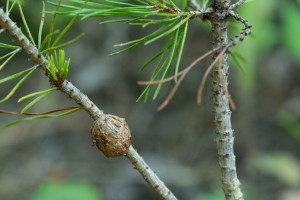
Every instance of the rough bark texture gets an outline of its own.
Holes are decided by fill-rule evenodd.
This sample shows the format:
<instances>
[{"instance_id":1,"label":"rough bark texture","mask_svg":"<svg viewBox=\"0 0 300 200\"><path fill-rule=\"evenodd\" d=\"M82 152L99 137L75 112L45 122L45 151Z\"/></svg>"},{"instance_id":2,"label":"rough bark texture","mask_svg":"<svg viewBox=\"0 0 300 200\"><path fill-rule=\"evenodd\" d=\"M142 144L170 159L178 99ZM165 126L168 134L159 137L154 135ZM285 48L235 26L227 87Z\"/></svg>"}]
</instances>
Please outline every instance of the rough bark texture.
<instances>
[{"instance_id":1,"label":"rough bark texture","mask_svg":"<svg viewBox=\"0 0 300 200\"><path fill-rule=\"evenodd\" d=\"M129 150L126 156L140 173L148 184L149 185L156 191L162 200L177 200L177 199L174 195L165 185L158 177L150 167L146 164L141 156L140 157L131 145L129 148ZM151 177L151 179L147 178L150 177Z\"/></svg>"},{"instance_id":2,"label":"rough bark texture","mask_svg":"<svg viewBox=\"0 0 300 200\"><path fill-rule=\"evenodd\" d=\"M243 200L243 195L239 187L240 183L237 177L236 169L236 165L234 151L233 147L234 141L233 131L231 123L231 111L229 105L229 101L227 97L224 92L223 87L219 79L218 72L218 66L216 66L212 72L212 83L214 110L215 114L216 136L216 141L218 154L219 164L221 171L221 179L223 190L225 194L227 200ZM212 37L213 48L227 45L228 41L227 30L227 20L224 14L229 5L230 1L224 0L213 0L213 8L215 11L211 20L212 24L212 29L213 39ZM225 53L221 64L222 74L224 80L226 85L228 84L228 55ZM218 55L215 53L214 58Z\"/></svg>"}]
</instances>

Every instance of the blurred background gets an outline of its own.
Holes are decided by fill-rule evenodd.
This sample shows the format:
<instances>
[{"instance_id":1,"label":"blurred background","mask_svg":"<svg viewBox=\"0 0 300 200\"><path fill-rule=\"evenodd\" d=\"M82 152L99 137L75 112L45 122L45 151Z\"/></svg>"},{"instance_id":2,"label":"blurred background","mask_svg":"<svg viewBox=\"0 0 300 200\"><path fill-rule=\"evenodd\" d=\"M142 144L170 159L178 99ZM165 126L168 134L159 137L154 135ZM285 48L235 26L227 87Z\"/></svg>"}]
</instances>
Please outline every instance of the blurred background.
<instances>
[{"instance_id":1,"label":"blurred background","mask_svg":"<svg viewBox=\"0 0 300 200\"><path fill-rule=\"evenodd\" d=\"M65 50L71 61L69 80L91 98L104 112L126 118L132 133L133 145L146 161L175 194L181 200L224 200L220 182L220 171L217 164L217 160L211 98L210 79L206 86L203 102L199 107L196 103L196 92L204 72L211 60L207 59L196 68L186 78L168 107L160 112L155 112L172 87L173 83L164 85L157 101L141 102L135 101L144 88L135 84L139 80L148 80L151 74L150 69L140 74L139 69L150 56L160 49L163 42L139 47L114 57L106 56L117 50L112 45L141 37L150 30L119 24L99 25L100 19L78 21L68 36L72 38L84 31L86 36ZM237 105L237 110L232 113L232 122L235 132L235 150L238 174L246 200L300 200L300 9L300 0L281 0L253 0L239 8L237 12L253 25L253 34L235 48L243 58L240 62L244 70L231 60L230 79L230 91ZM72 115L61 118L31 121L0 130L0 199L7 200L23 199L28 200L80 199L91 200L151 200L157 197L125 157L108 159L93 146L90 130L92 121L85 112L80 111ZM189 27L187 40L182 62L182 69L211 48L211 34L207 25L195 19ZM25 104L16 103L17 99L26 94L49 88L49 82L42 72L38 70L25 83L11 100L0 105L0 109L19 111ZM44 111L76 104L61 93L55 92L31 109L32 112ZM25 15L35 35L39 26L42 1L27 0L23 2ZM1 70L0 79L32 65L23 54ZM12 87L12 83L0 84L0 98L5 97ZM0 114L0 125L16 119L16 116ZM235 22L230 22L230 35L234 35L242 26ZM62 29L71 18L60 18L59 25ZM19 13L15 11L10 16L21 24ZM2 42L13 41L3 32L0 36ZM46 10L54 9L47 5Z\"/></svg>"}]
</instances>

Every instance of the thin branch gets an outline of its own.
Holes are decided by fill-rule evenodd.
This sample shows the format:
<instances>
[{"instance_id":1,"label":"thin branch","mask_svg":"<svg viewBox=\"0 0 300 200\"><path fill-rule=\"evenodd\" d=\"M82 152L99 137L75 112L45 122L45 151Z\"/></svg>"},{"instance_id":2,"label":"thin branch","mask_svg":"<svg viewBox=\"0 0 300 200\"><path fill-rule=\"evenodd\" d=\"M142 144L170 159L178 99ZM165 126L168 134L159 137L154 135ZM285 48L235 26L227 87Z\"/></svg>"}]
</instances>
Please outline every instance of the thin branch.
<instances>
[{"instance_id":1,"label":"thin branch","mask_svg":"<svg viewBox=\"0 0 300 200\"><path fill-rule=\"evenodd\" d=\"M152 169L147 165L143 159L131 145L126 155L126 156L135 167L135 169L139 171L139 172L143 177L146 182L151 186L151 188L157 192L161 198L161 199L172 200L177 200L177 199L172 193L158 177ZM149 177L152 177L150 180Z\"/></svg>"},{"instance_id":2,"label":"thin branch","mask_svg":"<svg viewBox=\"0 0 300 200\"><path fill-rule=\"evenodd\" d=\"M140 85L156 85L168 82L175 79L176 78L182 75L187 73L197 64L205 58L213 53L219 49L220 48L216 48L207 52L203 55L198 58L194 61L189 66L182 70L177 74L161 80L153 81L138 81L137 84Z\"/></svg>"},{"instance_id":3,"label":"thin branch","mask_svg":"<svg viewBox=\"0 0 300 200\"><path fill-rule=\"evenodd\" d=\"M192 16L199 17L203 20L207 18L208 17L209 17L213 14L214 10L213 8L209 7L204 10L202 10L188 11L192 14L194 15Z\"/></svg>"},{"instance_id":4,"label":"thin branch","mask_svg":"<svg viewBox=\"0 0 300 200\"><path fill-rule=\"evenodd\" d=\"M190 70L206 57L210 55L219 49L220 48L216 48L212 50L201 56L197 59L189 66L185 69L180 72L180 74L182 74L178 81L172 89L161 105L159 107L157 110L158 111L160 111L166 107L169 103L175 94L182 81L184 80L184 78Z\"/></svg>"},{"instance_id":5,"label":"thin branch","mask_svg":"<svg viewBox=\"0 0 300 200\"><path fill-rule=\"evenodd\" d=\"M157 111L161 111L163 109L168 105L171 99L172 99L181 83L186 75L188 74L186 73L184 73L179 79L175 85L172 89L169 94L165 99L162 104L158 107Z\"/></svg>"},{"instance_id":6,"label":"thin branch","mask_svg":"<svg viewBox=\"0 0 300 200\"><path fill-rule=\"evenodd\" d=\"M38 50L23 33L19 27L11 19L8 14L4 12L2 8L0 8L0 22L8 32L15 40L24 50L27 55L33 62L37 63L50 79L50 82L56 82L51 77L48 70L49 62L46 57L40 54ZM109 120L109 115L104 114L91 100L69 81L65 80L58 89L67 94L71 98L92 117L94 121L99 121L107 127L111 127L114 121ZM159 179L151 169L152 173L143 173L143 170L139 170L141 174L147 182L148 184L153 182L158 184L154 187L150 186L155 190L162 199L171 200L176 200L176 198L164 184ZM134 160L140 160L141 158L131 145L128 148L127 158L133 163ZM145 169L145 162L136 162L135 165L136 168ZM118 134L124 134L122 131ZM168 190L167 194L163 193Z\"/></svg>"},{"instance_id":7,"label":"thin branch","mask_svg":"<svg viewBox=\"0 0 300 200\"><path fill-rule=\"evenodd\" d=\"M239 15L234 12L235 11L230 11L229 14L229 16L233 17L235 19L240 22L244 24L244 29L237 35L233 38L231 40L228 44L229 49L230 48L234 46L238 43L243 41L245 37L251 34L251 30L252 26L248 21L244 19Z\"/></svg>"},{"instance_id":8,"label":"thin branch","mask_svg":"<svg viewBox=\"0 0 300 200\"><path fill-rule=\"evenodd\" d=\"M216 143L218 158L218 162L221 173L221 181L226 200L243 200L243 194L240 188L240 183L237 175L235 155L234 152L234 139L233 130L231 122L231 113L227 89L228 73L228 52L224 52L220 61L220 66L216 67L211 74L212 74L212 89L213 93L212 96L214 107L214 120L216 128ZM227 4L231 1L217 0L213 0L213 6L215 9L215 13L213 17L211 17L212 31L213 36L212 41L214 47L223 46L228 46L227 51L233 46L244 39L251 27L248 27L247 21L245 21L233 12ZM241 33L229 42L228 41L228 23L227 25L228 16L233 16L237 20L242 22L245 26ZM239 1L235 6L239 5L243 1ZM221 55L214 55L218 57Z\"/></svg>"},{"instance_id":9,"label":"thin branch","mask_svg":"<svg viewBox=\"0 0 300 200\"><path fill-rule=\"evenodd\" d=\"M204 89L205 84L208 77L208 76L213 68L219 60L223 56L227 49L228 48L224 48L220 53L210 65L207 69L203 77L200 85L198 89L197 96L197 103L200 104L201 104L203 91Z\"/></svg>"},{"instance_id":10,"label":"thin branch","mask_svg":"<svg viewBox=\"0 0 300 200\"><path fill-rule=\"evenodd\" d=\"M228 8L231 10L232 10L243 4L246 0L239 0L239 1L233 4Z\"/></svg>"}]
</instances>

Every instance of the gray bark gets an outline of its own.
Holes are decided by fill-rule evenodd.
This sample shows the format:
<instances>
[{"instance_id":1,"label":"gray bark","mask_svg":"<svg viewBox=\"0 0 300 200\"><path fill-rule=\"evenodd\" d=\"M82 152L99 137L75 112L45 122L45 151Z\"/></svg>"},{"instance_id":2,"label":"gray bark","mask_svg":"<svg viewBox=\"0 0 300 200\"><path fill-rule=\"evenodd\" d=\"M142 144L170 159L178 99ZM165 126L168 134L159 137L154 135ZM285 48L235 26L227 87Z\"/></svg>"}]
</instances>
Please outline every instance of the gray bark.
<instances>
[{"instance_id":1,"label":"gray bark","mask_svg":"<svg viewBox=\"0 0 300 200\"><path fill-rule=\"evenodd\" d=\"M243 200L243 195L240 189L240 183L237 177L236 166L234 151L233 144L234 146L234 140L233 131L231 123L231 112L229 104L229 100L224 91L222 84L219 79L219 66L215 66L212 72L212 83L213 99L215 118L214 120L216 128L216 141L218 157L218 163L220 167L221 171L221 179L222 187L226 197L226 200ZM224 0L214 0L213 5L214 13L211 20L212 24L212 38L213 48L224 46L228 45L227 26L227 19L223 13L228 9L230 1ZM226 52L221 63L222 74L225 84L228 85L228 56ZM213 54L213 58L217 57L218 53Z\"/></svg>"}]
</instances>

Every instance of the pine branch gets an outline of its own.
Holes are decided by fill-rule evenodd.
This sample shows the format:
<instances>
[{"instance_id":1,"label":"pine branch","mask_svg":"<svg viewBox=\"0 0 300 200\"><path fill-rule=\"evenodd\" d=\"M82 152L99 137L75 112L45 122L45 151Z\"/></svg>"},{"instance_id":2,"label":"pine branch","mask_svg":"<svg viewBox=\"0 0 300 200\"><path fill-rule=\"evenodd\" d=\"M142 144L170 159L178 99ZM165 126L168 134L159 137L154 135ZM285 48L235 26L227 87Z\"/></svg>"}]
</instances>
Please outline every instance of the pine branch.
<instances>
[{"instance_id":1,"label":"pine branch","mask_svg":"<svg viewBox=\"0 0 300 200\"><path fill-rule=\"evenodd\" d=\"M21 30L2 8L0 8L0 24L15 40L33 62L37 63L49 78L51 82L57 86L59 90L60 90L66 94L71 98L90 115L94 122L92 129L93 136L98 148L103 146L108 147L112 151L116 151L115 147L126 146L126 149L120 152L109 152L112 154L105 154L106 156L110 155L117 156L123 155L128 158L146 181L151 187L151 188L157 192L161 199L172 200L178 199L173 194L149 167L134 149L131 143L131 139L128 126L124 120L118 117L103 113L91 100L69 81L65 80L59 84L51 75L49 69L49 61L45 56L40 54L38 50L24 34ZM116 135L123 139L126 138L130 142L124 145L120 139L115 137ZM120 129L121 126L124 129Z\"/></svg>"},{"instance_id":2,"label":"pine branch","mask_svg":"<svg viewBox=\"0 0 300 200\"><path fill-rule=\"evenodd\" d=\"M234 149L233 150L234 140L233 131L231 123L231 113L229 105L229 99L226 95L223 85L228 86L228 54L225 53L219 67L216 65L212 72L212 85L215 119L214 119L216 127L216 140L219 163L221 170L221 179L223 190L227 200L243 200L243 195L240 189L240 183L237 176ZM238 40L234 42L228 42L227 29L227 16L223 14L226 13L230 7L230 0L214 0L212 5L215 12L214 13L211 19L212 24L213 44L213 48L230 45L235 45ZM239 5L238 2L231 7L235 7ZM220 78L219 73L222 75L222 84ZM215 53L213 57L215 58L219 55ZM218 70L221 69L221 72Z\"/></svg>"}]
</instances>

